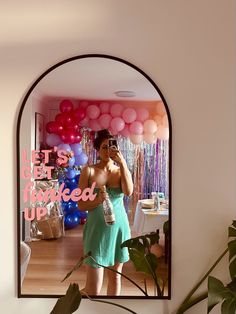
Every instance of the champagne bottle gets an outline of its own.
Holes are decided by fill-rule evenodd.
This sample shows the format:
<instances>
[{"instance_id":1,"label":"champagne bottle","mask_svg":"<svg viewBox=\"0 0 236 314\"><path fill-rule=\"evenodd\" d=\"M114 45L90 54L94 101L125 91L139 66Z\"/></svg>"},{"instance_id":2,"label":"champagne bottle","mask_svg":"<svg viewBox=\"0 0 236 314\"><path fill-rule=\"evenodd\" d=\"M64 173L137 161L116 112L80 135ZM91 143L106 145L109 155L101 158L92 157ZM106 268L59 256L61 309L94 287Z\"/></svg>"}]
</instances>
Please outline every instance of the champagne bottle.
<instances>
[{"instance_id":1,"label":"champagne bottle","mask_svg":"<svg viewBox=\"0 0 236 314\"><path fill-rule=\"evenodd\" d=\"M105 223L108 225L113 225L115 222L115 216L112 202L111 201L108 196L103 202L103 210ZM106 188L104 186L103 190L106 192Z\"/></svg>"}]
</instances>

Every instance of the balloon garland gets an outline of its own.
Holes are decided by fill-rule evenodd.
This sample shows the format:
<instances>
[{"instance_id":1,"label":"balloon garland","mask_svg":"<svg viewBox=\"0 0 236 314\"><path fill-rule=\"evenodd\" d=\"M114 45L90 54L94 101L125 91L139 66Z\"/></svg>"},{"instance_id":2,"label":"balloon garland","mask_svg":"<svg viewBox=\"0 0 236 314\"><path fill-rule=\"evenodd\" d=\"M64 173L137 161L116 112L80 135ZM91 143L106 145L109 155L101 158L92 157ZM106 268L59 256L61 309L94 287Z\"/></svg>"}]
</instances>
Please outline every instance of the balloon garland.
<instances>
[{"instance_id":1,"label":"balloon garland","mask_svg":"<svg viewBox=\"0 0 236 314\"><path fill-rule=\"evenodd\" d=\"M72 190L77 187L81 167L87 163L92 164L97 162L98 158L97 154L93 147L93 140L95 136L95 132L105 128L110 130L113 135L117 137L120 148L130 170L133 176L134 186L134 193L131 199L126 197L124 201L127 209L135 206L138 199L151 197L151 191L163 192L166 198L168 198L169 183L168 180L168 169L169 147L168 139L169 135L168 120L164 105L161 101L157 103L156 110L156 115L151 114L146 108L135 108L126 107L120 104L112 104L108 102L93 103L86 101L81 101L78 108L74 108L72 101L65 99L59 103L60 112L56 116L54 121L49 121L46 125L47 136L46 137L46 142L48 146L64 150L68 153L69 159L68 164L58 164L58 177L60 183L64 182L66 187ZM77 203L73 202L64 202L61 204L65 217L65 226L67 229L72 228L86 221L87 213L79 211Z\"/></svg>"}]
</instances>

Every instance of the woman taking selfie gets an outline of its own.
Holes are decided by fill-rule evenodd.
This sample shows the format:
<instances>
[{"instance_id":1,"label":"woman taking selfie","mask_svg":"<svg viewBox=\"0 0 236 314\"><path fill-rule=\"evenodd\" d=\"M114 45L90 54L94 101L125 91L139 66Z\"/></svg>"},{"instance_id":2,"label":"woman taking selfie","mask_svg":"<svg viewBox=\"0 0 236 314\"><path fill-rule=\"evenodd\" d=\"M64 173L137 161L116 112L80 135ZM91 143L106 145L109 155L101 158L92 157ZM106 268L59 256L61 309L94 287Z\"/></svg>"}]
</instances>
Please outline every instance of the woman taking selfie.
<instances>
[{"instance_id":1,"label":"woman taking selfie","mask_svg":"<svg viewBox=\"0 0 236 314\"><path fill-rule=\"evenodd\" d=\"M101 265L110 267L117 271L122 272L123 263L128 261L129 257L127 248L120 249L121 243L130 238L130 231L128 219L123 202L124 195L130 196L133 191L133 185L131 176L124 158L118 148L116 142L108 130L102 130L97 132L97 136L94 141L94 148L98 151L100 160L97 164L86 166L82 169L79 182L79 188L82 190L91 186L93 182L96 182L96 187L94 192L98 194L93 201L79 201L78 204L80 210L88 211L87 221L84 227L83 237L84 253L91 252L94 259ZM98 295L102 287L104 271L104 267L99 267L91 258L85 259L87 274L86 284L83 290L89 295ZM107 270L108 280L107 295L119 295L121 290L121 276L115 272ZM104 218L103 201L109 198L113 206L114 218L115 222L106 223Z\"/></svg>"}]
</instances>

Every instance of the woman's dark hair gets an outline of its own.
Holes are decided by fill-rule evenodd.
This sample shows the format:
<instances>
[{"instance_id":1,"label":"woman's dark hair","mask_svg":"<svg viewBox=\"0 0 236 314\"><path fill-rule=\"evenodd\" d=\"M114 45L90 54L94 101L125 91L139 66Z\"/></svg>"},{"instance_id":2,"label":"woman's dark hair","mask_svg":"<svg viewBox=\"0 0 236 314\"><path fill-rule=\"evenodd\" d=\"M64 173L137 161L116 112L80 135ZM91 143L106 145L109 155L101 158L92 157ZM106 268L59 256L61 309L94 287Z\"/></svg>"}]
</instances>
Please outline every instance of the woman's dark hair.
<instances>
[{"instance_id":1,"label":"woman's dark hair","mask_svg":"<svg viewBox=\"0 0 236 314\"><path fill-rule=\"evenodd\" d=\"M108 139L113 138L112 134L106 129L104 129L99 131L98 130L96 138L94 140L93 144L95 149L98 150L100 149L100 146L102 142L106 139Z\"/></svg>"}]
</instances>

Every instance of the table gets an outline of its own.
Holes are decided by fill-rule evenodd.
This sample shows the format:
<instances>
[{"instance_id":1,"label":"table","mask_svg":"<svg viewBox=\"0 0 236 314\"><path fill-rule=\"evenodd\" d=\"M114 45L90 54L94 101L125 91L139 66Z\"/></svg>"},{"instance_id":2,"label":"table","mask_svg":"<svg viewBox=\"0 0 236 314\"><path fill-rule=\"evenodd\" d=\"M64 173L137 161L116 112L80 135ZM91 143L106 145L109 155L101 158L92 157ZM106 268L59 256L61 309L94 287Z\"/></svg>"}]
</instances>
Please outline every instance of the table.
<instances>
[{"instance_id":1,"label":"table","mask_svg":"<svg viewBox=\"0 0 236 314\"><path fill-rule=\"evenodd\" d=\"M163 229L163 226L164 222L168 221L169 217L169 210L167 209L155 210L142 208L141 200L139 200L136 207L135 215L134 219L133 230L139 235L148 234L146 233L154 232L158 229Z\"/></svg>"}]
</instances>

